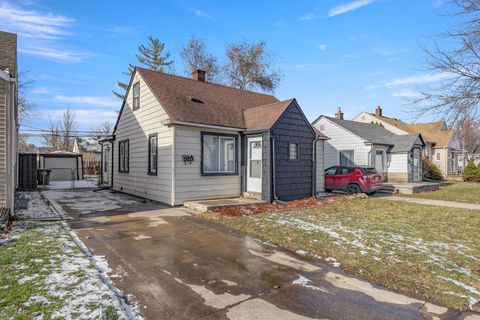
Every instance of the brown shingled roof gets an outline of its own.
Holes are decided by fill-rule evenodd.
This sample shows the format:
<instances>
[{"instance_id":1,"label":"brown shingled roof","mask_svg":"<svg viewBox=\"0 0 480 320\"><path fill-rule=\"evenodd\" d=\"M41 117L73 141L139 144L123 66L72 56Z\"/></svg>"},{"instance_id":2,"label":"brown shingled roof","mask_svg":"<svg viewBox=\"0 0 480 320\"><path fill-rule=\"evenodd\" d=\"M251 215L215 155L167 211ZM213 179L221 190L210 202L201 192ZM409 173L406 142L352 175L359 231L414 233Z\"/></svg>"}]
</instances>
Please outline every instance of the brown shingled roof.
<instances>
[{"instance_id":1,"label":"brown shingled roof","mask_svg":"<svg viewBox=\"0 0 480 320\"><path fill-rule=\"evenodd\" d=\"M258 131L269 130L275 123L280 117L283 113L294 100L293 98L288 100L282 101L270 104L260 106L252 108L245 110L244 115L245 125L248 131Z\"/></svg>"},{"instance_id":2,"label":"brown shingled roof","mask_svg":"<svg viewBox=\"0 0 480 320\"><path fill-rule=\"evenodd\" d=\"M382 116L377 116L374 114L371 115L394 126L409 133L420 133L426 142L434 143L436 147L447 147L452 139L454 133L453 130L443 130L445 126L445 122L443 121L423 123L410 124L406 123L399 119Z\"/></svg>"},{"instance_id":3,"label":"brown shingled roof","mask_svg":"<svg viewBox=\"0 0 480 320\"><path fill-rule=\"evenodd\" d=\"M167 113L172 121L181 121L204 124L238 128L245 128L244 111L251 108L278 102L278 99L272 95L263 94L211 83L203 82L188 78L171 75L141 68L137 68L139 73L148 85ZM269 116L265 113L262 113L262 117Z\"/></svg>"}]
</instances>

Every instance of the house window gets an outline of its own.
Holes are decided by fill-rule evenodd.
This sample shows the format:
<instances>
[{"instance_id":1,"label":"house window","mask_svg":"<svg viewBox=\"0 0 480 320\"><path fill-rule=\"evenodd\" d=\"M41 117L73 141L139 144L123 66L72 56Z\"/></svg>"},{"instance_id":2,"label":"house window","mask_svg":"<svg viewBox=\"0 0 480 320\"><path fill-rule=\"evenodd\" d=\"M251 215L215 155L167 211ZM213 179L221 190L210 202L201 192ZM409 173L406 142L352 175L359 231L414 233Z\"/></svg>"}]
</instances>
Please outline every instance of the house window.
<instances>
[{"instance_id":1,"label":"house window","mask_svg":"<svg viewBox=\"0 0 480 320\"><path fill-rule=\"evenodd\" d=\"M298 158L298 144L296 143L290 143L289 146L289 159L292 160L297 160Z\"/></svg>"},{"instance_id":2,"label":"house window","mask_svg":"<svg viewBox=\"0 0 480 320\"><path fill-rule=\"evenodd\" d=\"M135 110L139 108L140 106L140 82L138 82L133 85L133 110Z\"/></svg>"},{"instance_id":3,"label":"house window","mask_svg":"<svg viewBox=\"0 0 480 320\"><path fill-rule=\"evenodd\" d=\"M441 160L441 155L438 151L436 154L436 160L439 161Z\"/></svg>"},{"instance_id":4,"label":"house window","mask_svg":"<svg viewBox=\"0 0 480 320\"><path fill-rule=\"evenodd\" d=\"M353 166L354 164L354 150L342 150L344 151L340 151L340 165L343 166Z\"/></svg>"},{"instance_id":5,"label":"house window","mask_svg":"<svg viewBox=\"0 0 480 320\"><path fill-rule=\"evenodd\" d=\"M237 174L237 135L206 133L202 132L202 174L207 175L222 175Z\"/></svg>"},{"instance_id":6,"label":"house window","mask_svg":"<svg viewBox=\"0 0 480 320\"><path fill-rule=\"evenodd\" d=\"M119 172L128 172L129 170L129 140L124 140L119 142Z\"/></svg>"},{"instance_id":7,"label":"house window","mask_svg":"<svg viewBox=\"0 0 480 320\"><path fill-rule=\"evenodd\" d=\"M148 140L148 174L151 175L157 175L157 168L158 158L157 156L158 152L158 148L157 144L158 140L158 135L156 134L150 134Z\"/></svg>"}]
</instances>

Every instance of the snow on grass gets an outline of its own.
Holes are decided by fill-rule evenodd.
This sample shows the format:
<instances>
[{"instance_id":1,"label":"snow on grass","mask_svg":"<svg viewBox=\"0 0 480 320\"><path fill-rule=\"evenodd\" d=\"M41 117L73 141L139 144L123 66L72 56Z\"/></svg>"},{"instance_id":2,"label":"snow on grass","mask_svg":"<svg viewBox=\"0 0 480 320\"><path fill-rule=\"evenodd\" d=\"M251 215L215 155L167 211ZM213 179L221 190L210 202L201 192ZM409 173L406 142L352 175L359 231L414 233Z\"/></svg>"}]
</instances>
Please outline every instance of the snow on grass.
<instances>
[{"instance_id":1,"label":"snow on grass","mask_svg":"<svg viewBox=\"0 0 480 320\"><path fill-rule=\"evenodd\" d=\"M312 257L328 257L323 260L334 266L340 266L369 280L406 293L424 297L453 308L474 310L480 299L480 216L478 212L453 208L443 208L402 203L376 199L346 199L321 206L295 209L283 212L273 211L242 217L216 217L217 221L293 250ZM444 293L455 291L456 295Z\"/></svg>"},{"instance_id":2,"label":"snow on grass","mask_svg":"<svg viewBox=\"0 0 480 320\"><path fill-rule=\"evenodd\" d=\"M53 217L57 218L58 216L52 209L45 200L43 196L39 192L35 191L23 191L21 192L17 192L21 198L25 198L28 202L28 206L27 209L16 209L15 212L16 217L21 220L31 219L48 218Z\"/></svg>"},{"instance_id":3,"label":"snow on grass","mask_svg":"<svg viewBox=\"0 0 480 320\"><path fill-rule=\"evenodd\" d=\"M70 235L64 224L60 223L19 223L13 231L19 240L8 244L3 247L3 253L0 257L0 263L6 272L0 273L0 287L6 289L0 291L0 318L22 317L27 318L101 319L107 316L117 317L121 319L140 318L126 309L118 294L104 280L89 258L80 249ZM105 270L109 270L107 265Z\"/></svg>"}]
</instances>

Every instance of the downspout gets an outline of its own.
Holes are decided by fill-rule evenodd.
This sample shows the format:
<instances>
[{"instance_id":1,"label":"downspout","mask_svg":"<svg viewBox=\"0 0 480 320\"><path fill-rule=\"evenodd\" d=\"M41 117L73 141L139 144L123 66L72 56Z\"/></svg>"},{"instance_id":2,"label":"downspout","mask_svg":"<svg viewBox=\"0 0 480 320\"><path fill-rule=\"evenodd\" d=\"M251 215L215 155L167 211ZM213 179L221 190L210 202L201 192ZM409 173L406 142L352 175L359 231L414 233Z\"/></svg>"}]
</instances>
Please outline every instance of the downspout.
<instances>
[{"instance_id":1,"label":"downspout","mask_svg":"<svg viewBox=\"0 0 480 320\"><path fill-rule=\"evenodd\" d=\"M171 193L172 191L171 198L171 205L173 206L175 205L176 197L176 177L175 173L176 169L175 158L176 160L175 149L175 137L176 133L175 126L172 126L172 166L172 186Z\"/></svg>"},{"instance_id":2,"label":"downspout","mask_svg":"<svg viewBox=\"0 0 480 320\"><path fill-rule=\"evenodd\" d=\"M115 139L114 137L111 141L112 146L111 150L111 187L113 190L114 174L114 145Z\"/></svg>"},{"instance_id":3,"label":"downspout","mask_svg":"<svg viewBox=\"0 0 480 320\"><path fill-rule=\"evenodd\" d=\"M317 154L316 149L317 143L319 140L319 138L317 136L312 143L313 150L312 151L312 197L316 197L316 162Z\"/></svg>"},{"instance_id":4,"label":"downspout","mask_svg":"<svg viewBox=\"0 0 480 320\"><path fill-rule=\"evenodd\" d=\"M276 193L276 172L275 149L275 140L276 139L272 138L272 168L273 190L273 196L274 200L278 200Z\"/></svg>"}]
</instances>

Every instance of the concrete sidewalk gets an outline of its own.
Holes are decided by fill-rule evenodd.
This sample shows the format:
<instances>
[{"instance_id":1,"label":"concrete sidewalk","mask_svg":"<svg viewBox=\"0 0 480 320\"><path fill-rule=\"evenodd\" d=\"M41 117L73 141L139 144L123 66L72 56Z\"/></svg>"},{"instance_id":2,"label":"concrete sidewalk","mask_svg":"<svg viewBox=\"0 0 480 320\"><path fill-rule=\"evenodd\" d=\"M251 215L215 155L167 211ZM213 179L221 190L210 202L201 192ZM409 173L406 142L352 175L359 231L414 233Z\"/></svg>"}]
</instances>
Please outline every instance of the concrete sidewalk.
<instances>
[{"instance_id":1,"label":"concrete sidewalk","mask_svg":"<svg viewBox=\"0 0 480 320\"><path fill-rule=\"evenodd\" d=\"M376 198L411 203L425 205L429 205L445 207L465 209L476 210L480 210L480 204L466 203L462 202L448 201L428 199L419 198L415 198L396 196L388 196L381 195L374 197Z\"/></svg>"}]
</instances>

